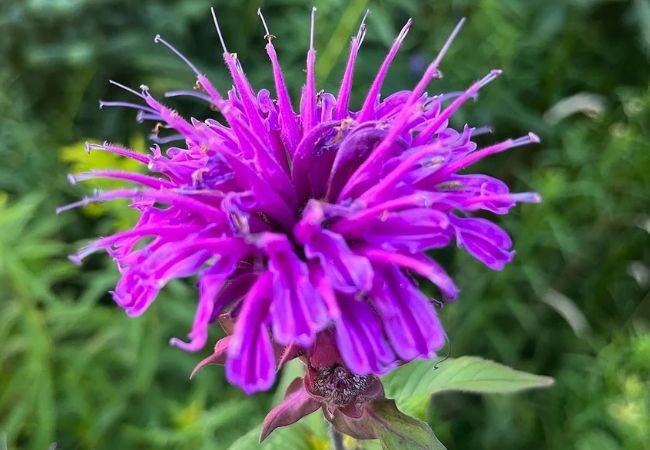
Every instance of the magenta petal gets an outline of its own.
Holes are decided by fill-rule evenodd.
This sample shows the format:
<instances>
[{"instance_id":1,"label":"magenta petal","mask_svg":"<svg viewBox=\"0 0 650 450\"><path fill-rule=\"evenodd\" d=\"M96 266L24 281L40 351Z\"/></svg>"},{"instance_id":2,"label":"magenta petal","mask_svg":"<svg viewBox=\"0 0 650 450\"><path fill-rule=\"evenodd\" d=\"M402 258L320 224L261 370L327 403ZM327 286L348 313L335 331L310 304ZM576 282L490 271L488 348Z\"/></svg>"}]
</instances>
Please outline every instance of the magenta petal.
<instances>
[{"instance_id":1,"label":"magenta petal","mask_svg":"<svg viewBox=\"0 0 650 450\"><path fill-rule=\"evenodd\" d=\"M282 71L280 67L275 49L270 40L266 47L267 53L271 61L276 90L278 101L279 118L281 129L282 140L286 148L289 155L293 155L300 138L300 131L297 117L293 109Z\"/></svg>"},{"instance_id":2,"label":"magenta petal","mask_svg":"<svg viewBox=\"0 0 650 450\"><path fill-rule=\"evenodd\" d=\"M334 161L328 183L327 198L332 201L336 199L345 185L349 178L354 172L372 152L387 135L387 131L383 128L377 127L375 123L369 123L361 125L350 131L340 144Z\"/></svg>"},{"instance_id":3,"label":"magenta petal","mask_svg":"<svg viewBox=\"0 0 650 450\"><path fill-rule=\"evenodd\" d=\"M510 262L514 256L514 251L510 251L512 244L510 237L499 227L486 219L474 218L461 218L451 215L452 225L456 231L456 238L459 246L463 247L473 256L482 262L487 266L494 270L502 270L506 264Z\"/></svg>"},{"instance_id":4,"label":"magenta petal","mask_svg":"<svg viewBox=\"0 0 650 450\"><path fill-rule=\"evenodd\" d=\"M231 383L241 387L245 393L250 394L270 388L275 378L275 355L269 332L265 323L267 317L270 300L271 275L267 272L262 274L251 288L243 303L240 313L236 321L235 327L228 350L228 357L226 365L226 376Z\"/></svg>"},{"instance_id":5,"label":"magenta petal","mask_svg":"<svg viewBox=\"0 0 650 450\"><path fill-rule=\"evenodd\" d=\"M356 254L349 248L345 240L339 235L330 231L319 229L311 234L305 244L305 252L308 258L318 258L323 271L331 286L336 290L349 293L369 291L372 283L373 271L370 263L367 258Z\"/></svg>"},{"instance_id":6,"label":"magenta petal","mask_svg":"<svg viewBox=\"0 0 650 450\"><path fill-rule=\"evenodd\" d=\"M447 231L448 219L447 215L439 211L432 209L419 208L406 210L398 212L385 214L368 223L367 227L363 227L361 233L366 242L390 251L404 251L410 253L419 253L434 248L440 248L448 245L451 239L450 233Z\"/></svg>"},{"instance_id":7,"label":"magenta petal","mask_svg":"<svg viewBox=\"0 0 650 450\"><path fill-rule=\"evenodd\" d=\"M444 345L445 339L443 330L433 306L413 284L410 280L394 267L386 267L380 272L383 283L373 293L373 300L383 320L384 328L393 348L403 361L408 361L419 357L430 358Z\"/></svg>"},{"instance_id":8,"label":"magenta petal","mask_svg":"<svg viewBox=\"0 0 650 450\"><path fill-rule=\"evenodd\" d=\"M370 88L366 98L357 118L359 121L374 118L375 107L378 102L382 85L389 68L408 32L412 23L412 19L409 19L404 26L399 34L394 41L379 70Z\"/></svg>"},{"instance_id":9,"label":"magenta petal","mask_svg":"<svg viewBox=\"0 0 650 450\"><path fill-rule=\"evenodd\" d=\"M352 85L352 81L354 72L354 68L359 49L365 33L365 24L362 23L358 36L353 38L351 42L349 55L341 83L336 100L336 108L334 114L334 119L342 119L350 113L348 108Z\"/></svg>"},{"instance_id":10,"label":"magenta petal","mask_svg":"<svg viewBox=\"0 0 650 450\"><path fill-rule=\"evenodd\" d=\"M439 190L444 191L449 193L451 197L460 200L467 198L499 195L503 195L505 200L495 201L496 200L482 202L480 206L481 208L496 214L506 214L516 203L505 196L510 192L506 184L500 180L486 175L477 174L475 175L454 175L435 187Z\"/></svg>"},{"instance_id":11,"label":"magenta petal","mask_svg":"<svg viewBox=\"0 0 650 450\"><path fill-rule=\"evenodd\" d=\"M340 311L336 297L336 294L329 280L325 275L322 269L318 263L312 262L309 267L310 269L310 278L319 295L321 296L327 308L330 318L335 322L340 316Z\"/></svg>"},{"instance_id":12,"label":"magenta petal","mask_svg":"<svg viewBox=\"0 0 650 450\"><path fill-rule=\"evenodd\" d=\"M292 173L299 200L305 201L310 198L319 198L325 195L327 188L327 183L332 165L337 154L341 131L338 120L321 123L304 136L297 148L294 155Z\"/></svg>"},{"instance_id":13,"label":"magenta petal","mask_svg":"<svg viewBox=\"0 0 650 450\"><path fill-rule=\"evenodd\" d=\"M325 304L310 280L307 264L299 259L293 250L289 241L285 236L268 234L264 235L258 242L269 258L269 272L272 277L272 285L273 301L271 307L272 326L274 338L281 344L286 345L294 343L303 346L310 346L317 333L327 325L329 318Z\"/></svg>"},{"instance_id":14,"label":"magenta petal","mask_svg":"<svg viewBox=\"0 0 650 450\"><path fill-rule=\"evenodd\" d=\"M307 392L304 387L303 378L296 378L289 386L284 400L270 411L265 418L262 425L262 429L260 437L260 442L264 441L276 428L290 425L296 422L302 418L314 412L320 407L320 403L312 398Z\"/></svg>"},{"instance_id":15,"label":"magenta petal","mask_svg":"<svg viewBox=\"0 0 650 450\"><path fill-rule=\"evenodd\" d=\"M317 256L321 260L321 265L329 278L333 288L342 292L354 293L352 292L362 293L368 291L371 287L373 275L372 267L368 259L351 251L346 242L340 235L324 230L306 245L306 254L311 257Z\"/></svg>"},{"instance_id":16,"label":"magenta petal","mask_svg":"<svg viewBox=\"0 0 650 450\"><path fill-rule=\"evenodd\" d=\"M218 261L200 275L199 280L199 303L195 315L194 322L189 336L191 342L187 343L177 338L170 339L170 343L187 351L197 351L203 348L207 339L208 331L208 326L213 316L219 314L226 304L219 304L215 302L216 295L222 287L224 282L234 271L238 262L238 258L234 258L227 256L221 256Z\"/></svg>"},{"instance_id":17,"label":"magenta petal","mask_svg":"<svg viewBox=\"0 0 650 450\"><path fill-rule=\"evenodd\" d=\"M454 282L439 264L426 256L412 256L367 248L363 248L360 252L376 263L387 265L395 265L405 269L410 270L422 276L427 278L439 288L445 297L452 300L456 298L458 294L458 290Z\"/></svg>"},{"instance_id":18,"label":"magenta petal","mask_svg":"<svg viewBox=\"0 0 650 450\"><path fill-rule=\"evenodd\" d=\"M359 375L364 375L372 373L383 373L393 367L396 359L390 347L384 338L379 319L377 315L367 303L348 297L340 299L341 318L336 327L336 338L340 353L347 366L353 372Z\"/></svg>"}]
</instances>

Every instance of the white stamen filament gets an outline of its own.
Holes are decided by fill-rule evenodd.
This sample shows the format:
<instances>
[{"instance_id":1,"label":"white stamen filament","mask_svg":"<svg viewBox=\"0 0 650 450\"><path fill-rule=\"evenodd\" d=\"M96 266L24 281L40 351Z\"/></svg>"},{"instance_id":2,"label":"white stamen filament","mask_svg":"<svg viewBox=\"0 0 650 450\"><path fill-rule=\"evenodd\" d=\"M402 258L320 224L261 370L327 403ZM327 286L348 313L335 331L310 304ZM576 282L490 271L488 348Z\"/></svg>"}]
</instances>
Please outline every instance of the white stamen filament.
<instances>
[{"instance_id":1,"label":"white stamen filament","mask_svg":"<svg viewBox=\"0 0 650 450\"><path fill-rule=\"evenodd\" d=\"M317 9L316 7L312 7L311 17L310 30L310 45L309 49L311 50L314 49L314 37L315 21L315 17Z\"/></svg>"},{"instance_id":2,"label":"white stamen filament","mask_svg":"<svg viewBox=\"0 0 650 450\"><path fill-rule=\"evenodd\" d=\"M223 36L222 35L216 15L215 11L213 7L210 8L211 14L213 18L214 25L224 53L228 53Z\"/></svg>"},{"instance_id":3,"label":"white stamen filament","mask_svg":"<svg viewBox=\"0 0 650 450\"><path fill-rule=\"evenodd\" d=\"M366 23L365 23L370 11L371 10L367 9L363 17L357 33L356 38L358 42L359 47L360 46L364 39L366 34L367 28Z\"/></svg>"},{"instance_id":4,"label":"white stamen filament","mask_svg":"<svg viewBox=\"0 0 650 450\"><path fill-rule=\"evenodd\" d=\"M457 36L465 22L466 18L462 18L455 27L445 42L445 43L432 63L432 67L433 66L437 67L445 56L451 45Z\"/></svg>"},{"instance_id":5,"label":"white stamen filament","mask_svg":"<svg viewBox=\"0 0 650 450\"><path fill-rule=\"evenodd\" d=\"M154 41L156 43L161 43L165 46L181 59L197 76L201 75L198 69L184 55L173 46L165 40L164 40L159 34L155 36Z\"/></svg>"},{"instance_id":6,"label":"white stamen filament","mask_svg":"<svg viewBox=\"0 0 650 450\"><path fill-rule=\"evenodd\" d=\"M257 13L260 19L264 29L265 30L265 34L264 39L266 39L270 44L273 37L273 36L270 32L264 17L261 11L261 8L258 8Z\"/></svg>"},{"instance_id":7,"label":"white stamen filament","mask_svg":"<svg viewBox=\"0 0 650 450\"><path fill-rule=\"evenodd\" d=\"M140 93L124 85L113 80L109 80L109 84L115 85L116 86L139 97L144 99L144 96Z\"/></svg>"}]
</instances>

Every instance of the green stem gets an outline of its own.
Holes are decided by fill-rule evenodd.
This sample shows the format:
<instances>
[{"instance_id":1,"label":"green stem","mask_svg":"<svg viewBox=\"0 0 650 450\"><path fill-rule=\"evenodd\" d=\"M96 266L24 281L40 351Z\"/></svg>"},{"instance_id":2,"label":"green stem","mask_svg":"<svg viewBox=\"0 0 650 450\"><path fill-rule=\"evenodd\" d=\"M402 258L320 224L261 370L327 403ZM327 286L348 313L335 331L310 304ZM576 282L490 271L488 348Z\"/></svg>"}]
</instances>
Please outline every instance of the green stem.
<instances>
[{"instance_id":1,"label":"green stem","mask_svg":"<svg viewBox=\"0 0 650 450\"><path fill-rule=\"evenodd\" d=\"M329 427L329 434L331 446L332 450L346 450L345 446L343 442L343 435L339 432L330 424Z\"/></svg>"}]
</instances>

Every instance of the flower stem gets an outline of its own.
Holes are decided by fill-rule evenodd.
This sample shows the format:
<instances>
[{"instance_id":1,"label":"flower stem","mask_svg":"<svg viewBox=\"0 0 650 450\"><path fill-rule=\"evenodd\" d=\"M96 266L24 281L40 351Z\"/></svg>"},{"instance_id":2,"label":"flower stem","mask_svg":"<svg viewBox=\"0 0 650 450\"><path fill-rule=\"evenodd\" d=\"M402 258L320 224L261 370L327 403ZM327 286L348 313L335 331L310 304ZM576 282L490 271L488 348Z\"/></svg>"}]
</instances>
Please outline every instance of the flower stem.
<instances>
[{"instance_id":1,"label":"flower stem","mask_svg":"<svg viewBox=\"0 0 650 450\"><path fill-rule=\"evenodd\" d=\"M331 446L332 450L346 450L345 446L343 442L343 438L342 434L335 429L333 425L329 424L329 434Z\"/></svg>"}]
</instances>

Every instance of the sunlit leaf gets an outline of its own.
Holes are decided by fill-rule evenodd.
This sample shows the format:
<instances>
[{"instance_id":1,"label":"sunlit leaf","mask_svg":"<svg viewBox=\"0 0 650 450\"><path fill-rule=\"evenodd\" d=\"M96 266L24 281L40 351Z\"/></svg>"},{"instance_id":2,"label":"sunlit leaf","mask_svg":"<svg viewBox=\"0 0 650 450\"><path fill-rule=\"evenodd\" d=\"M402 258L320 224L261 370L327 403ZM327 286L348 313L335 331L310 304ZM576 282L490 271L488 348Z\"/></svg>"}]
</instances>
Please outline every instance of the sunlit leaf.
<instances>
[{"instance_id":1,"label":"sunlit leaf","mask_svg":"<svg viewBox=\"0 0 650 450\"><path fill-rule=\"evenodd\" d=\"M481 358L468 356L447 360L439 364L435 361L413 361L397 369L382 379L388 398L394 398L399 408L408 413L420 415L422 414L430 396L441 392L456 391L487 394L492 393L507 394L533 388L549 387L553 383L553 379L549 377L536 375L516 370L506 366Z\"/></svg>"}]
</instances>

